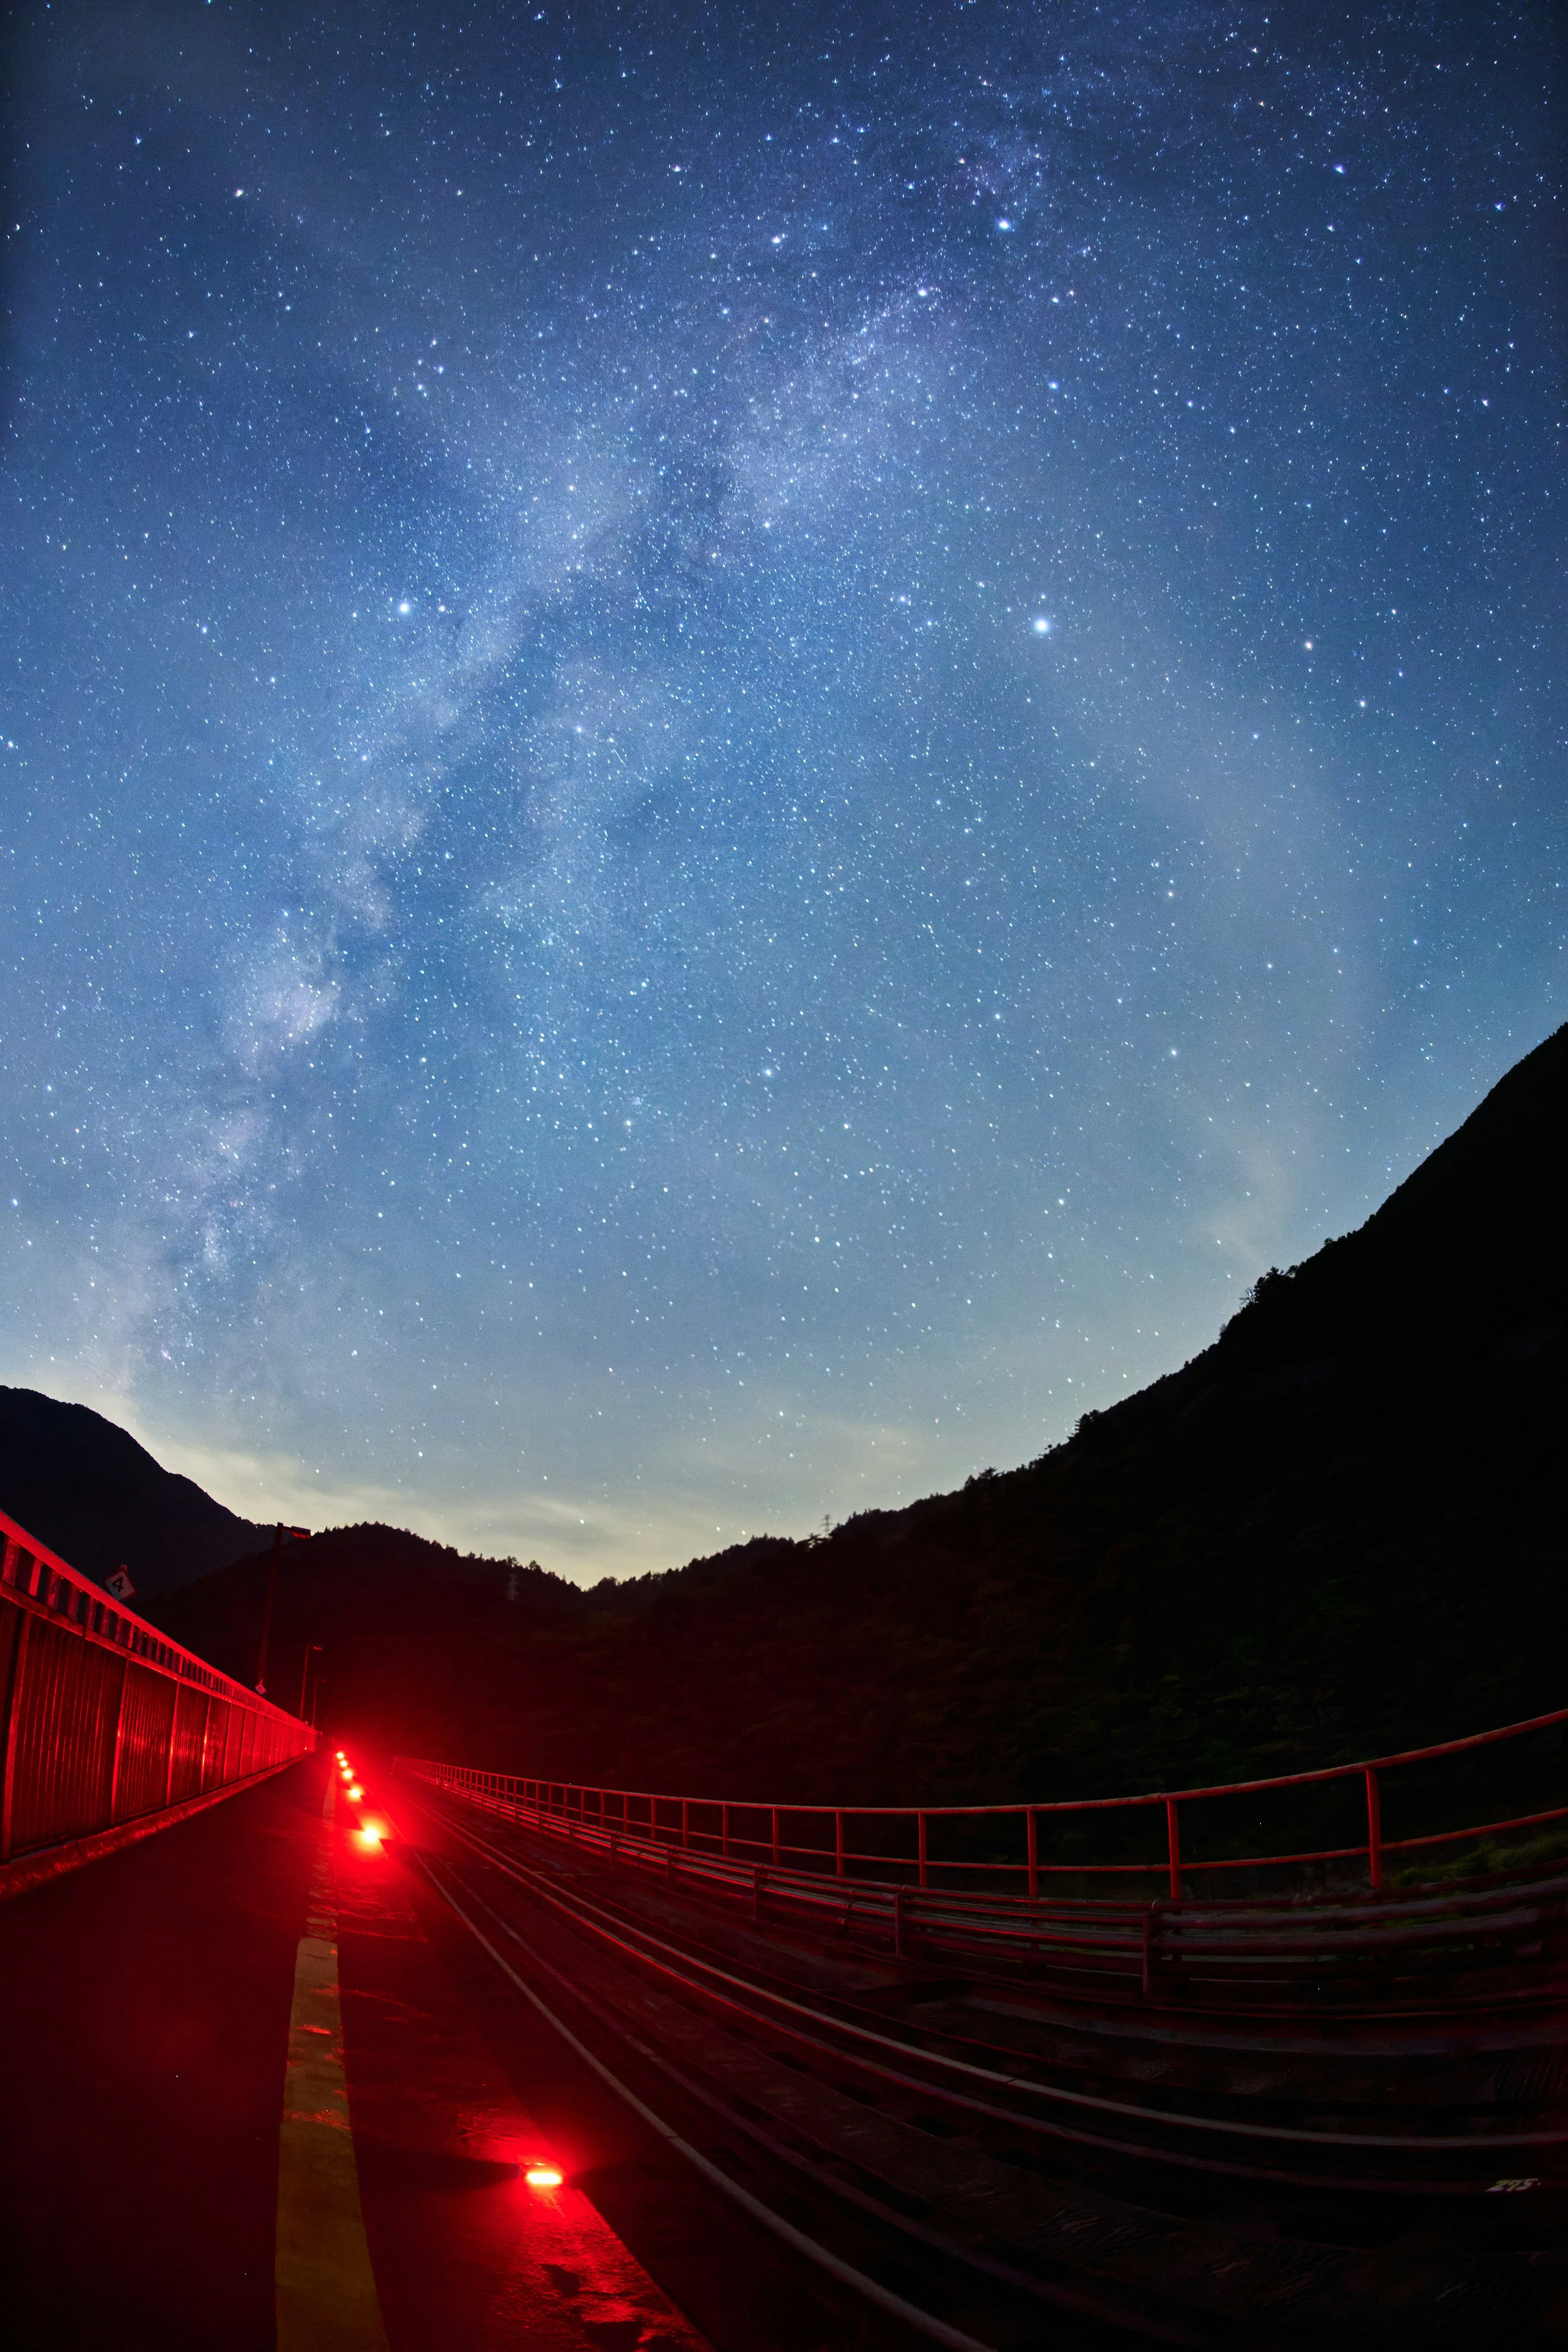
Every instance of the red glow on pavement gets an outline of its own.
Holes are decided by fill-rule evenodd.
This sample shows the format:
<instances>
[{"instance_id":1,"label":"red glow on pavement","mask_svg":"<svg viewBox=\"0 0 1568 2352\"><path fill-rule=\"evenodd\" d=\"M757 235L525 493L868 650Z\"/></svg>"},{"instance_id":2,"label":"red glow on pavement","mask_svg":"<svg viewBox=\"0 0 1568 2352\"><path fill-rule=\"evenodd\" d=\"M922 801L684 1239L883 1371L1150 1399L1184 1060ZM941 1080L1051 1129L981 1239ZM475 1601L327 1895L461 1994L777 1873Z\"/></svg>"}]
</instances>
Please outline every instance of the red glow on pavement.
<instances>
[{"instance_id":1,"label":"red glow on pavement","mask_svg":"<svg viewBox=\"0 0 1568 2352\"><path fill-rule=\"evenodd\" d=\"M536 2162L526 2168L524 2178L528 2186L538 2189L557 2189L563 2185L564 2177L559 2168L547 2162Z\"/></svg>"}]
</instances>

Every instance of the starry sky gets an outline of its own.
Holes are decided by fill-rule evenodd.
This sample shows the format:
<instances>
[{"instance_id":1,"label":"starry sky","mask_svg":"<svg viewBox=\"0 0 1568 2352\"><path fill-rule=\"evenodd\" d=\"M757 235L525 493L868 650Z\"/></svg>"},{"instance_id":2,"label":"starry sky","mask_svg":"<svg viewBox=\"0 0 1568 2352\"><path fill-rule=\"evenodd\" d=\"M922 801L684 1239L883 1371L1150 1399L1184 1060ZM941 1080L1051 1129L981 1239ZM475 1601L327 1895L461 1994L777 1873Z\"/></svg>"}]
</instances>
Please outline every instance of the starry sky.
<instances>
[{"instance_id":1,"label":"starry sky","mask_svg":"<svg viewBox=\"0 0 1568 2352\"><path fill-rule=\"evenodd\" d=\"M0 1377L99 1405L240 1511L319 1525L375 1516L591 1580L908 1498L1024 1458L1205 1344L1255 1276L1357 1223L1509 1066L1565 1016L1560 76L1549 7L1008 5L440 6L55 0L15 36L0 641Z\"/></svg>"}]
</instances>

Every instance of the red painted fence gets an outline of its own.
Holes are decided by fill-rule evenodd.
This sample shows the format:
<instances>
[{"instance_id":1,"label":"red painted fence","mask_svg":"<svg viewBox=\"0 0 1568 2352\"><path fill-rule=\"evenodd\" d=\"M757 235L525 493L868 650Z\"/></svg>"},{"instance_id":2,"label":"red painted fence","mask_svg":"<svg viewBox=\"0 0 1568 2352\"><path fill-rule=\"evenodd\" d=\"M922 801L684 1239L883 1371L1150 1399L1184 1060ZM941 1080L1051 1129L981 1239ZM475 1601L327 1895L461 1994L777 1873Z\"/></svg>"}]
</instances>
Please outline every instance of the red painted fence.
<instances>
[{"instance_id":1,"label":"red painted fence","mask_svg":"<svg viewBox=\"0 0 1568 2352\"><path fill-rule=\"evenodd\" d=\"M13 1892L184 1812L313 1748L317 1736L305 1724L221 1674L117 1602L0 1511L0 1893Z\"/></svg>"},{"instance_id":2,"label":"red painted fence","mask_svg":"<svg viewBox=\"0 0 1568 2352\"><path fill-rule=\"evenodd\" d=\"M1352 1764L1252 1780L1134 1796L988 1807L825 1807L621 1790L492 1773L424 1759L397 1759L398 1767L431 1786L519 1809L541 1821L610 1838L806 1874L933 1888L966 1886L1034 1898L1071 1880L1147 1887L1176 1903L1198 1873L1314 1874L1321 1885L1354 1871L1374 1893L1384 1887L1387 1863L1442 1862L1443 1852L1568 1821L1568 1802L1534 1803L1488 1819L1483 1790L1479 1819L1389 1838L1383 1821L1385 1786L1396 1776L1403 1801L1424 1767L1511 1748L1525 1786L1568 1795L1568 1708L1470 1737ZM1223 1801L1264 1801L1294 1790L1353 1800L1364 1829L1355 1842L1307 1843L1289 1851L1184 1851L1184 1830L1199 1811L1211 1846L1234 1846L1238 1838L1217 1830L1213 1809ZM1052 1857L1050 1847L1064 1829L1102 1836L1124 1835L1141 1820L1152 1832L1141 1855L1126 1858ZM1477 1811L1475 1794L1449 1791L1454 1809ZM892 1824L902 1851L886 1850Z\"/></svg>"}]
</instances>

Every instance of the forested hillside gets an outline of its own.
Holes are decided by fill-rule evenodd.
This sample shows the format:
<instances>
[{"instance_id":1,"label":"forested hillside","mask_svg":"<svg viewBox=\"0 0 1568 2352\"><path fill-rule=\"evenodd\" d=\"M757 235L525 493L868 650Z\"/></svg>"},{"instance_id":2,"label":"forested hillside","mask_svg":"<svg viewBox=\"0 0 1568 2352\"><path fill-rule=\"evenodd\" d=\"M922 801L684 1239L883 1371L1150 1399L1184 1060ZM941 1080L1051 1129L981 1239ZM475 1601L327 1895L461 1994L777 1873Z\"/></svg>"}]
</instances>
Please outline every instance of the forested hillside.
<instances>
[{"instance_id":1,"label":"forested hillside","mask_svg":"<svg viewBox=\"0 0 1568 2352\"><path fill-rule=\"evenodd\" d=\"M1568 1582L1563 1430L1568 1393L1567 1029L1520 1064L1365 1225L1288 1273L1270 1272L1210 1349L1030 1464L898 1511L863 1513L819 1540L758 1540L671 1573L586 1592L528 1569L509 1601L507 1563L466 1560L391 1529L339 1530L287 1558L274 1652L282 1675L308 1639L324 1643L332 1721L406 1749L612 1784L847 1800L976 1800L1111 1791L1324 1762L1490 1725L1563 1703ZM243 1672L266 1574L259 1557L171 1598L160 1614L180 1636Z\"/></svg>"}]
</instances>

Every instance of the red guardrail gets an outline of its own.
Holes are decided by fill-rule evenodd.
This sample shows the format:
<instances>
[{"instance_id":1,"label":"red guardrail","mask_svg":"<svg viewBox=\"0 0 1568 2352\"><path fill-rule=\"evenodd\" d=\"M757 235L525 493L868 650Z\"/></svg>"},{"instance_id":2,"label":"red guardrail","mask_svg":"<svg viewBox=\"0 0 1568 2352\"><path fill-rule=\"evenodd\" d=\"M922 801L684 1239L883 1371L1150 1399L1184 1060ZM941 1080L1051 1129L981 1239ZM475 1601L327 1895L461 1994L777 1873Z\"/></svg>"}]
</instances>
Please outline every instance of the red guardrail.
<instances>
[{"instance_id":1,"label":"red guardrail","mask_svg":"<svg viewBox=\"0 0 1568 2352\"><path fill-rule=\"evenodd\" d=\"M1051 1880L1164 1877L1168 1900L1180 1901L1183 1879L1202 1872L1254 1872L1364 1861L1370 1888L1384 1886L1385 1859L1568 1821L1568 1803L1389 1840L1382 1830L1383 1780L1393 1771L1509 1743L1568 1724L1568 1708L1468 1737L1360 1762L1265 1778L1133 1796L974 1807L819 1806L624 1790L487 1772L402 1757L395 1763L436 1785L518 1804L541 1816L674 1848L843 1878L891 1874L923 1889L956 1882L1018 1886L1031 1899ZM1359 1785L1357 1804L1364 1807L1365 1834L1360 1841L1281 1853L1230 1853L1197 1860L1182 1853L1182 1811L1198 1804L1331 1784ZM1041 1855L1041 1832L1073 1819L1143 1813L1155 1819L1160 1831L1158 1858L1122 1861L1048 1860ZM946 1824L997 1828L993 1843L1009 1835L1023 1850L1015 1857L968 1859L933 1853L933 1832ZM896 1854L853 1843L854 1824L893 1822L912 1824L914 1851ZM809 1823L817 1835L785 1834Z\"/></svg>"},{"instance_id":2,"label":"red guardrail","mask_svg":"<svg viewBox=\"0 0 1568 2352\"><path fill-rule=\"evenodd\" d=\"M126 1609L0 1511L0 1887L36 1876L25 1857L88 1842L94 1853L136 1822L170 1816L310 1749L316 1737L307 1725L229 1678Z\"/></svg>"}]
</instances>

